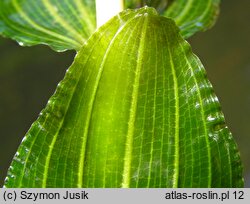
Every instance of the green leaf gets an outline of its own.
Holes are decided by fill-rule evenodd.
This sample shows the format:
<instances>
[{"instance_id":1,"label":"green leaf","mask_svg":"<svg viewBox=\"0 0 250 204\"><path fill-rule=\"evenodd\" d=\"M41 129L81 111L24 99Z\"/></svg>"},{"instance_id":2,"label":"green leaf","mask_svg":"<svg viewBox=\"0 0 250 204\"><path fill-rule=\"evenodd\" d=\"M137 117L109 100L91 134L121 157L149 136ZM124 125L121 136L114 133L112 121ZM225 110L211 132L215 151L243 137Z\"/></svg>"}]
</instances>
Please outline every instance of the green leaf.
<instances>
[{"instance_id":1,"label":"green leaf","mask_svg":"<svg viewBox=\"0 0 250 204\"><path fill-rule=\"evenodd\" d=\"M71 67L35 123L31 127L18 150L10 167L5 184L6 187L164 187L243 187L241 163L236 145L225 123L218 100L214 93L211 85L207 79L205 71L199 59L193 54L189 45L181 36L178 28L172 20L158 15L153 8L143 8L136 11L129 10L121 13L112 19L94 33L78 53Z\"/></svg>"},{"instance_id":2,"label":"green leaf","mask_svg":"<svg viewBox=\"0 0 250 204\"><path fill-rule=\"evenodd\" d=\"M147 5L156 8L158 12L165 16L173 19L179 27L184 38L187 38L199 31L204 31L212 27L216 21L219 12L219 8L220 0L125 0L125 4L126 8L135 8L141 7Z\"/></svg>"},{"instance_id":3,"label":"green leaf","mask_svg":"<svg viewBox=\"0 0 250 204\"><path fill-rule=\"evenodd\" d=\"M69 49L79 50L87 39L95 31L95 1L89 0L16 0L0 0L0 34L13 39L19 42L19 44L29 46L39 44L46 44L58 51L63 51Z\"/></svg>"},{"instance_id":4,"label":"green leaf","mask_svg":"<svg viewBox=\"0 0 250 204\"><path fill-rule=\"evenodd\" d=\"M182 37L187 38L191 36L195 33L199 31L204 31L213 26L216 21L219 12L219 8L220 0L174 0L173 2L163 15L174 19L176 23L179 27L181 31Z\"/></svg>"}]
</instances>

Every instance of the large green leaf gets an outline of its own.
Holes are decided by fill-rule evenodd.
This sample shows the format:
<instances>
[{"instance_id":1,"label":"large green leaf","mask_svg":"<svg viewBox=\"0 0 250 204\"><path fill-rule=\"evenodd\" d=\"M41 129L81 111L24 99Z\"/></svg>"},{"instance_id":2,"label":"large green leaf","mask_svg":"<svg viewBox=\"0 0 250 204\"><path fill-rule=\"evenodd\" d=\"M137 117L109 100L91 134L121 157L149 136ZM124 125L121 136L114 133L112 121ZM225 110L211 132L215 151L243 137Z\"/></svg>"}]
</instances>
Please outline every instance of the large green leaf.
<instances>
[{"instance_id":1,"label":"large green leaf","mask_svg":"<svg viewBox=\"0 0 250 204\"><path fill-rule=\"evenodd\" d=\"M220 0L174 0L173 2L163 15L174 19L176 23L179 27L181 31L182 37L187 38L191 36L195 33L199 31L204 31L213 26L217 18L219 12L219 8Z\"/></svg>"},{"instance_id":2,"label":"large green leaf","mask_svg":"<svg viewBox=\"0 0 250 204\"><path fill-rule=\"evenodd\" d=\"M205 71L199 59L193 54L189 45L181 36L177 27L171 19L158 16L153 8L143 8L137 11L128 10L121 13L108 22L97 31L93 35L78 53L73 64L47 105L26 135L13 160L5 183L5 187L243 187L242 168L237 147L225 123L218 100L214 93L211 85L207 79Z\"/></svg>"},{"instance_id":3,"label":"large green leaf","mask_svg":"<svg viewBox=\"0 0 250 204\"><path fill-rule=\"evenodd\" d=\"M46 44L58 51L62 51L68 49L72 49L79 50L86 40L95 30L95 1L91 0L0 0L0 34L18 41L21 45L25 45L29 46L39 44Z\"/></svg>"}]
</instances>

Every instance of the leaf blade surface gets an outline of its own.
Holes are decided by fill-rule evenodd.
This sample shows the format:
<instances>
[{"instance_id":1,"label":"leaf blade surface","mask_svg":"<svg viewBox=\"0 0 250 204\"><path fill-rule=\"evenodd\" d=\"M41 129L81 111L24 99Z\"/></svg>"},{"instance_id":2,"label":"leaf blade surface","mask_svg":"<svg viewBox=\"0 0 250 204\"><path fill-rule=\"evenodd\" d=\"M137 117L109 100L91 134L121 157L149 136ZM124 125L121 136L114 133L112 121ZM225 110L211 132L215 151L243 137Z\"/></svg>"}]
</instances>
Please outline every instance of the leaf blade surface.
<instances>
[{"instance_id":1,"label":"leaf blade surface","mask_svg":"<svg viewBox=\"0 0 250 204\"><path fill-rule=\"evenodd\" d=\"M197 32L206 30L212 27L216 21L219 12L219 8L220 0L202 0L204 1L196 0L171 0L173 1L167 0L125 0L125 6L129 8L135 8L141 7L146 5L155 8L162 15L169 18L173 19L179 27L184 38L188 38Z\"/></svg>"},{"instance_id":2,"label":"leaf blade surface","mask_svg":"<svg viewBox=\"0 0 250 204\"><path fill-rule=\"evenodd\" d=\"M243 185L241 164L238 151L231 134L225 124L224 117L221 112L219 103L208 80L204 69L198 58L193 54L189 45L181 36L177 27L173 21L164 17L160 17L152 8L143 8L135 11L131 10L125 11L112 19L98 30L88 41L77 55L73 64L70 68L46 107L28 132L17 153L9 170L5 185L7 187L239 187Z\"/></svg>"},{"instance_id":3,"label":"leaf blade surface","mask_svg":"<svg viewBox=\"0 0 250 204\"><path fill-rule=\"evenodd\" d=\"M187 38L199 31L204 31L212 27L216 21L219 12L219 8L220 0L207 0L203 1L195 0L176 0L174 1L173 1L169 8L165 11L163 15L170 18L174 19L176 23L179 27L181 31L182 37Z\"/></svg>"},{"instance_id":4,"label":"leaf blade surface","mask_svg":"<svg viewBox=\"0 0 250 204\"><path fill-rule=\"evenodd\" d=\"M65 0L35 0L37 1L29 0L4 0L0 2L0 33L4 36L9 37L19 42L19 44L29 46L39 44L46 44L58 51L63 51L69 49L79 50L84 43L95 30L95 1L85 0L71 0L73 1Z\"/></svg>"}]
</instances>

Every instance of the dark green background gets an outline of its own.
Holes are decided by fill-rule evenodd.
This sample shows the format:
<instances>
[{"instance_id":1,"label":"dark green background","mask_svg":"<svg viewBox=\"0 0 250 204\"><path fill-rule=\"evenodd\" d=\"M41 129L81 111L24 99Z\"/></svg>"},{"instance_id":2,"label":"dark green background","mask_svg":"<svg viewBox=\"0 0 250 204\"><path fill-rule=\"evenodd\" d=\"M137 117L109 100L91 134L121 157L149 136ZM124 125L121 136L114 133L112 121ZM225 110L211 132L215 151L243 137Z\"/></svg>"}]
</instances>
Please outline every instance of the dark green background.
<instances>
[{"instance_id":1,"label":"dark green background","mask_svg":"<svg viewBox=\"0 0 250 204\"><path fill-rule=\"evenodd\" d=\"M221 13L217 23L212 29L204 33L197 34L189 40L193 48L194 53L199 56L208 72L208 76L213 85L222 107L227 123L233 134L238 144L241 153L245 171L246 187L250 187L250 79L250 0L244 0L234 1L232 0L223 0L221 8ZM65 53L57 53L45 46L36 46L31 48L18 46L14 41L8 40L0 37L0 187L2 184L7 170L19 144L32 123L37 117L41 109L45 107L47 101L54 91L58 82L63 78L65 71L70 65L73 60L75 54L72 50Z\"/></svg>"}]
</instances>

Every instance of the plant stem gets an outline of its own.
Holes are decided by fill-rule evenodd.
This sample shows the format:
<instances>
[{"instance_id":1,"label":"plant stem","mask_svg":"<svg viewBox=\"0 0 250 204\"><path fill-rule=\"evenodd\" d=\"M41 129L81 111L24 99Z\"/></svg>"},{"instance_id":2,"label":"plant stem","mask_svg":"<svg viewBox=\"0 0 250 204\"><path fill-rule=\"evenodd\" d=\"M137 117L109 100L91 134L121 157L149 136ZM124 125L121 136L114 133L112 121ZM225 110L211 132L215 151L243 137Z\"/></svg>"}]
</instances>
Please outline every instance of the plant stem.
<instances>
[{"instance_id":1,"label":"plant stem","mask_svg":"<svg viewBox=\"0 0 250 204\"><path fill-rule=\"evenodd\" d=\"M97 27L99 27L105 23L112 17L124 9L124 4L123 0L96 0L96 15Z\"/></svg>"}]
</instances>

